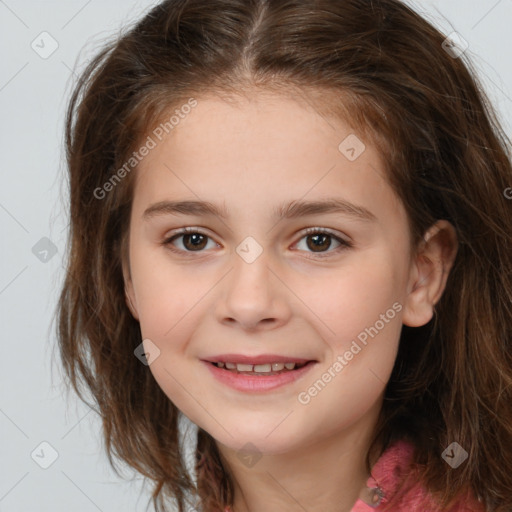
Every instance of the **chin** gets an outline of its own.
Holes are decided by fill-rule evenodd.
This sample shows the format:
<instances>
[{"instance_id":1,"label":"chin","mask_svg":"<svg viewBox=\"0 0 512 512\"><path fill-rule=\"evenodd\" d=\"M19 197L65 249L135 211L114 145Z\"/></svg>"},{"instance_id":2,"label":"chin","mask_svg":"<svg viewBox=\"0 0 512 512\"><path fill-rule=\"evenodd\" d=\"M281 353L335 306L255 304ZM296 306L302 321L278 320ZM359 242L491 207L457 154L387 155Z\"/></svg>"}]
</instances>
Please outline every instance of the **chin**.
<instances>
[{"instance_id":1,"label":"chin","mask_svg":"<svg viewBox=\"0 0 512 512\"><path fill-rule=\"evenodd\" d=\"M215 428L210 434L219 443L231 450L243 452L253 452L269 455L285 453L296 449L302 444L301 440L292 438L290 433L284 430L278 434L275 425L267 429L257 428L250 428L246 429L240 428L235 432L226 425L226 430L232 434L232 437L222 429Z\"/></svg>"}]
</instances>

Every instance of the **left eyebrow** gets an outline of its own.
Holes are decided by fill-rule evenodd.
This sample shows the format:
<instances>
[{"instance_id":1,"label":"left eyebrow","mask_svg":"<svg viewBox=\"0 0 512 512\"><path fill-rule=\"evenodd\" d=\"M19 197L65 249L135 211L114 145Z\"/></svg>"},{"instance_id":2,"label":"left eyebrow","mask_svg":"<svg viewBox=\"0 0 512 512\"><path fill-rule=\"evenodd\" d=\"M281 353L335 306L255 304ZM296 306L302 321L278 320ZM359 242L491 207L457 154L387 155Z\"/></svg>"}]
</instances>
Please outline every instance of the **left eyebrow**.
<instances>
[{"instance_id":1,"label":"left eyebrow","mask_svg":"<svg viewBox=\"0 0 512 512\"><path fill-rule=\"evenodd\" d=\"M372 222L377 220L376 216L369 210L363 207L339 198L327 198L320 201L294 201L280 206L274 212L274 217L281 219L292 219L304 216L327 214L334 213L344 215L368 222Z\"/></svg>"},{"instance_id":2,"label":"left eyebrow","mask_svg":"<svg viewBox=\"0 0 512 512\"><path fill-rule=\"evenodd\" d=\"M372 222L377 220L375 215L369 210L363 207L339 198L329 198L319 201L292 201L279 206L273 210L273 220L301 218L300 217L334 213L343 215L367 222ZM184 201L163 201L153 204L145 210L142 217L148 220L156 216L165 215L181 215L214 216L226 219L230 216L224 206L219 206L207 201L186 200Z\"/></svg>"}]
</instances>

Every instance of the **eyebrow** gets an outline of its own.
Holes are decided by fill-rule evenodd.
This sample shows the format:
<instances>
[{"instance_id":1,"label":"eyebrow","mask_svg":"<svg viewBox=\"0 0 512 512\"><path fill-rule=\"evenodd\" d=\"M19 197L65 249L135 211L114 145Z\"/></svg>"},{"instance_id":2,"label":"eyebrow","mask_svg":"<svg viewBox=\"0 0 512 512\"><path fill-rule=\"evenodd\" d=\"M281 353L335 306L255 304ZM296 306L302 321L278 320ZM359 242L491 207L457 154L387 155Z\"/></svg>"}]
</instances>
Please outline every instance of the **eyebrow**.
<instances>
[{"instance_id":1,"label":"eyebrow","mask_svg":"<svg viewBox=\"0 0 512 512\"><path fill-rule=\"evenodd\" d=\"M353 204L345 200L338 198L325 198L327 199L316 201L293 201L281 205L273 210L273 220L294 219L310 215L329 214L334 213L349 216L361 221L372 222L377 220L375 215L369 210L361 206ZM207 201L184 200L182 201L162 201L154 204L147 208L142 215L143 219L148 220L160 215L180 215L213 216L227 219L229 215L225 207L216 205Z\"/></svg>"}]
</instances>

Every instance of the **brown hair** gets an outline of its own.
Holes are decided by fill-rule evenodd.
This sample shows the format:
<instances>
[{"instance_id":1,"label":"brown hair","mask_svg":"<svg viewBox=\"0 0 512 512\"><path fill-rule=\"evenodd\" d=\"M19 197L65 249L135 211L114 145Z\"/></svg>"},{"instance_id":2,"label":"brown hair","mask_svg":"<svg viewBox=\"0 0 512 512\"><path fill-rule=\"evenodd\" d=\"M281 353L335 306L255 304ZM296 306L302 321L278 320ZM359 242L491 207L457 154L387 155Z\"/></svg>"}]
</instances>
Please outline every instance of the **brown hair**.
<instances>
[{"instance_id":1,"label":"brown hair","mask_svg":"<svg viewBox=\"0 0 512 512\"><path fill-rule=\"evenodd\" d=\"M307 92L319 109L344 118L382 152L390 183L407 208L414 244L437 219L447 219L456 229L460 247L444 293L436 306L433 320L420 328L403 327L398 356L387 389L374 443L381 451L400 438L414 442L418 477L444 509L461 495L471 490L491 512L509 511L512 485L512 203L503 193L512 183L512 172L508 140L465 54L456 59L443 48L444 35L399 0L167 0L153 8L145 17L100 52L88 65L72 94L66 119L66 141L70 191L70 243L66 276L58 307L58 336L61 359L69 381L84 402L83 390L90 391L102 417L108 457L117 456L155 483L152 500L157 510L165 510L170 496L183 512L185 494L196 491L187 475L178 442L178 410L159 387L149 370L132 353L141 342L140 327L126 306L122 266L125 260L134 173L128 173L100 200L97 193L171 108L210 93L237 95L258 88L286 93ZM221 509L233 500L233 486L227 470L223 467L213 438L199 428L197 452L198 496L205 512ZM454 440L469 452L468 460L455 470L443 461L440 453Z\"/></svg>"}]
</instances>

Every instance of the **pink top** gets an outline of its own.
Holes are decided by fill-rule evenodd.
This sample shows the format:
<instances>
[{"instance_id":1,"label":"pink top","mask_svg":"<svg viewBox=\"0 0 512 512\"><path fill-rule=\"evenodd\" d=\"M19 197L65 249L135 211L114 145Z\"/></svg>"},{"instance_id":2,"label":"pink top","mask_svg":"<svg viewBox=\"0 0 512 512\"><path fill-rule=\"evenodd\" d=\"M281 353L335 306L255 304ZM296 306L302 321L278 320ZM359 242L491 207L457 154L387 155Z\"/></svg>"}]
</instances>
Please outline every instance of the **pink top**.
<instances>
[{"instance_id":1,"label":"pink top","mask_svg":"<svg viewBox=\"0 0 512 512\"><path fill-rule=\"evenodd\" d=\"M396 492L401 481L409 471L414 449L413 445L404 441L399 441L385 451L372 468L372 474L367 482L367 488L372 489L380 488L381 493L373 493L374 503L378 501L381 494L380 502L372 507L359 498L350 512L375 512L383 509L385 505ZM435 505L428 493L418 482L402 495L392 512L424 512L435 509ZM485 512L483 506L477 501L469 497L465 499L461 499L446 512ZM224 512L231 512L230 507L226 507Z\"/></svg>"}]
</instances>

